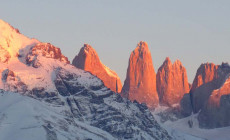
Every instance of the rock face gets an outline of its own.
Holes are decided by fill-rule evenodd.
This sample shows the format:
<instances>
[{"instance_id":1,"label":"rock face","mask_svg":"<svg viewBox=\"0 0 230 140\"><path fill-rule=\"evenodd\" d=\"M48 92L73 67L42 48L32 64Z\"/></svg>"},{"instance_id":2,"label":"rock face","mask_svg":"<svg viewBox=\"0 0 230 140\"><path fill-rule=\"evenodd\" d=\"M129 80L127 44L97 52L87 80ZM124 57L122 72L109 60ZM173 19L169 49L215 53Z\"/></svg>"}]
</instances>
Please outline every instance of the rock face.
<instances>
[{"instance_id":1,"label":"rock face","mask_svg":"<svg viewBox=\"0 0 230 140\"><path fill-rule=\"evenodd\" d=\"M228 75L227 81L226 79L224 83L219 89L213 90L209 98L207 103L202 109L198 117L199 122L201 127L208 128L225 127L230 126L230 121L229 117L230 113L230 78Z\"/></svg>"},{"instance_id":2,"label":"rock face","mask_svg":"<svg viewBox=\"0 0 230 140\"><path fill-rule=\"evenodd\" d=\"M149 108L153 108L157 106L159 102L158 94L156 88L156 76L153 65L152 60L151 54L149 50L148 45L146 42L141 41L137 46L135 50L131 53L129 60L129 63L127 71L126 79L124 85L122 89L122 96L129 98L132 101L136 100L137 102L142 103L146 103Z\"/></svg>"},{"instance_id":3,"label":"rock face","mask_svg":"<svg viewBox=\"0 0 230 140\"><path fill-rule=\"evenodd\" d=\"M198 69L194 80L191 88L191 92L195 91L194 90L202 85L212 81L217 78L217 75L218 65L216 65L212 63L204 63L206 64L202 64Z\"/></svg>"},{"instance_id":4,"label":"rock face","mask_svg":"<svg viewBox=\"0 0 230 140\"><path fill-rule=\"evenodd\" d=\"M225 80L223 85L218 89L217 89L212 92L210 98L209 96L208 104L214 106L219 107L220 105L221 96L225 95L230 94L230 74L227 75L227 80Z\"/></svg>"},{"instance_id":5,"label":"rock face","mask_svg":"<svg viewBox=\"0 0 230 140\"><path fill-rule=\"evenodd\" d=\"M117 93L120 93L122 88L122 85L120 79L116 73L107 67L103 64L101 62L98 55L94 49L89 45L88 44L84 44L79 53L73 60L72 64L76 67L80 69L82 69L91 73L96 76L103 81L104 85L109 88L113 91Z\"/></svg>"},{"instance_id":6,"label":"rock face","mask_svg":"<svg viewBox=\"0 0 230 140\"><path fill-rule=\"evenodd\" d=\"M168 140L172 139L169 135L167 131L160 126L146 106L123 98L118 94L116 94L107 88L100 79L88 72L79 69L67 63L64 60L59 50L51 45L47 44L38 45L34 44L28 44L27 39L24 40L23 34L21 37L11 38L11 42L15 42L14 38L21 44L13 43L9 43L9 49L3 41L11 36L2 36L0 31L0 45L9 52L10 56L9 61L0 64L0 125L5 124L12 123L12 125L6 125L0 128L0 139L17 139L22 136L25 139L47 139L51 140L76 139L84 140L89 139L105 140L126 139L141 139L145 140L154 139ZM26 63L27 56L31 56L32 60L37 60L41 65L36 68ZM13 33L18 34L15 30L12 30ZM18 132L15 136L14 132ZM29 133L33 135L26 135ZM19 48L17 49L17 44Z\"/></svg>"},{"instance_id":7,"label":"rock face","mask_svg":"<svg viewBox=\"0 0 230 140\"><path fill-rule=\"evenodd\" d=\"M222 65L218 66L218 79L212 81L211 83L216 85L212 87L216 88L215 89L205 92L209 94L208 98L203 101L204 102L205 102L204 106L201 109L201 111L198 117L199 122L200 126L206 128L210 128L223 127L230 126L230 121L229 117L230 111L230 104L229 100L230 94L230 66L227 64L223 63ZM208 89L209 89L208 85L203 85Z\"/></svg>"},{"instance_id":8,"label":"rock face","mask_svg":"<svg viewBox=\"0 0 230 140\"><path fill-rule=\"evenodd\" d=\"M30 66L30 64L34 67L39 67L41 64L38 62L37 57L39 56L43 56L47 58L52 58L64 63L68 64L70 63L67 57L64 56L61 52L60 48L58 48L49 43L39 43L37 44L33 47L30 49L29 55L28 53L26 60L27 64L29 64Z\"/></svg>"},{"instance_id":9,"label":"rock face","mask_svg":"<svg viewBox=\"0 0 230 140\"><path fill-rule=\"evenodd\" d=\"M196 113L204 106L205 102L206 101L207 101L210 95L213 90L218 88L221 82L217 78L221 76L219 74L218 76L219 66L212 63L204 63L206 64L202 64L198 69L194 80L190 92L192 99L192 103L194 112Z\"/></svg>"},{"instance_id":10,"label":"rock face","mask_svg":"<svg viewBox=\"0 0 230 140\"><path fill-rule=\"evenodd\" d=\"M164 105L173 106L171 105L180 103L181 100L185 93L189 93L189 85L187 77L186 69L185 68L179 60L176 60L174 64L173 65L168 57L167 57L162 66L158 69L157 76L157 89L159 96L160 103Z\"/></svg>"},{"instance_id":11,"label":"rock face","mask_svg":"<svg viewBox=\"0 0 230 140\"><path fill-rule=\"evenodd\" d=\"M27 89L27 87L14 72L8 69L5 69L1 71L0 69L1 74L0 77L1 77L1 81L0 84L1 82L4 86L4 90L7 91L12 91L22 93L26 91Z\"/></svg>"},{"instance_id":12,"label":"rock face","mask_svg":"<svg viewBox=\"0 0 230 140\"><path fill-rule=\"evenodd\" d=\"M193 83L192 88L190 92L190 96L186 95L182 100L181 105L183 109L183 113L188 115L192 112L189 113L188 111L192 111L192 109L194 113L199 113L198 118L199 123L200 127L207 128L212 128L229 126L230 124L229 114L230 114L229 98L230 94L230 66L226 63L222 63L222 65L215 65L212 63L206 63L201 65L197 71L197 73ZM191 103L192 108L186 105L187 104L188 104Z\"/></svg>"}]
</instances>

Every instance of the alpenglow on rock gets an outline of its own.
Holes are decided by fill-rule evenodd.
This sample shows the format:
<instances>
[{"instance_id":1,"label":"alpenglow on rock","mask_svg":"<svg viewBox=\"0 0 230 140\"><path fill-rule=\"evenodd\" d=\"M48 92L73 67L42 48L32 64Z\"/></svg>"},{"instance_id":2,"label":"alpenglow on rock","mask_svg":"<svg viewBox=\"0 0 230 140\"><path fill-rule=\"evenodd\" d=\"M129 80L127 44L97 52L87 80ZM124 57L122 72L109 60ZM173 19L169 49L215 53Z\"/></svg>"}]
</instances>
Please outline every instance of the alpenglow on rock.
<instances>
[{"instance_id":1,"label":"alpenglow on rock","mask_svg":"<svg viewBox=\"0 0 230 140\"><path fill-rule=\"evenodd\" d=\"M60 48L58 48L49 43L39 43L34 46L34 47L30 49L28 56L27 54L26 63L29 65L31 65L36 68L37 67L39 67L41 65L37 58L39 56L43 56L47 58L52 58L64 63L68 64L70 63L67 57L64 56L61 51Z\"/></svg>"},{"instance_id":2,"label":"alpenglow on rock","mask_svg":"<svg viewBox=\"0 0 230 140\"><path fill-rule=\"evenodd\" d=\"M113 71L107 67L101 62L97 53L90 45L86 44L84 44L79 53L73 60L72 64L76 67L84 70L87 71L96 76L103 81L104 85L109 88L113 91L119 93L121 92L122 86L121 81L117 74Z\"/></svg>"},{"instance_id":3,"label":"alpenglow on rock","mask_svg":"<svg viewBox=\"0 0 230 140\"><path fill-rule=\"evenodd\" d=\"M157 106L159 102L159 100L156 88L156 74L153 66L151 54L149 50L148 45L146 42L141 41L137 46L135 50L131 53L129 60L129 63L127 71L126 79L124 85L122 89L122 96L126 97L133 101L135 100L140 103L146 103L149 108L153 108Z\"/></svg>"},{"instance_id":4,"label":"alpenglow on rock","mask_svg":"<svg viewBox=\"0 0 230 140\"><path fill-rule=\"evenodd\" d=\"M185 116L191 115L192 111L196 113L197 113L203 108L207 101L210 95L213 90L218 88L217 80L218 78L218 70L219 66L212 63L205 63L201 64L196 73L196 75L193 81L189 94L186 94L183 98L181 102L182 113L186 114Z\"/></svg>"},{"instance_id":5,"label":"alpenglow on rock","mask_svg":"<svg viewBox=\"0 0 230 140\"><path fill-rule=\"evenodd\" d=\"M218 65L216 65L212 63L204 63L206 64L202 64L198 69L194 80L192 84L191 91L195 91L194 90L202 85L212 81L213 80L217 78L217 75Z\"/></svg>"},{"instance_id":6,"label":"alpenglow on rock","mask_svg":"<svg viewBox=\"0 0 230 140\"><path fill-rule=\"evenodd\" d=\"M229 64L225 63L223 63L220 65L216 65L212 63L204 63L198 68L196 76L193 83L192 88L190 91L189 96L188 95L183 98L181 104L182 109L184 114L190 115L192 111L192 109L194 113L198 113L198 116L199 126L203 128L214 128L230 126L230 121L229 117L230 113L230 77L230 68ZM190 107L187 105L191 104Z\"/></svg>"},{"instance_id":7,"label":"alpenglow on rock","mask_svg":"<svg viewBox=\"0 0 230 140\"><path fill-rule=\"evenodd\" d=\"M7 23L3 29L0 21L0 35L0 46L9 53L9 59L4 59L4 63L0 62L0 140L30 139L35 140L39 139L56 140L95 140L140 139L147 140L151 139L171 140L172 138L165 129L158 124L154 117L146 106L123 98L118 94L116 94L106 87L100 79L86 71L77 68L69 64L65 56L60 53L59 49L50 44L44 44L38 41L29 39L21 34L17 33L15 29L11 28ZM4 34L6 28L9 31ZM35 61L26 61L28 60L37 60Z\"/></svg>"},{"instance_id":8,"label":"alpenglow on rock","mask_svg":"<svg viewBox=\"0 0 230 140\"><path fill-rule=\"evenodd\" d=\"M157 89L159 96L160 103L166 105L170 106L174 104L180 103L180 101L184 95L185 93L189 93L189 85L186 70L185 68L179 60L177 60L172 64L169 58L170 57L167 57L162 66L158 69L157 76Z\"/></svg>"},{"instance_id":9,"label":"alpenglow on rock","mask_svg":"<svg viewBox=\"0 0 230 140\"><path fill-rule=\"evenodd\" d=\"M210 95L213 90L219 88L220 82L217 81L219 81L218 78L220 76L218 73L219 65L216 65L212 63L204 63L206 64L201 64L201 65L198 69L194 80L190 92L192 99L193 109L196 114L203 106L206 102Z\"/></svg>"},{"instance_id":10,"label":"alpenglow on rock","mask_svg":"<svg viewBox=\"0 0 230 140\"><path fill-rule=\"evenodd\" d=\"M199 123L201 127L208 128L213 128L230 126L230 121L229 117L230 113L230 84L230 66L226 63L222 63L222 65L218 65L217 75L215 79L206 84L204 84L198 88L193 92L192 93L195 98L193 98L195 104L197 100L201 102L202 98L204 103L202 104L198 102L200 106L201 110L198 117ZM196 105L195 111L199 111Z\"/></svg>"}]
</instances>

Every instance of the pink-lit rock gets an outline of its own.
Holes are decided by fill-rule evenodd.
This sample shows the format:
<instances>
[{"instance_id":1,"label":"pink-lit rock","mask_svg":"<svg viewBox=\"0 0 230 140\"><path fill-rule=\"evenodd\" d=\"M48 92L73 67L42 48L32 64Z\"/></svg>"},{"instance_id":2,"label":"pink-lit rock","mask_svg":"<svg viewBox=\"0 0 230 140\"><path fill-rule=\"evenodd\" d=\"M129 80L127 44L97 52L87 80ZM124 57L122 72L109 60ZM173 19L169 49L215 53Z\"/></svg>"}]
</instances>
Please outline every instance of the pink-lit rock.
<instances>
[{"instance_id":1,"label":"pink-lit rock","mask_svg":"<svg viewBox=\"0 0 230 140\"><path fill-rule=\"evenodd\" d=\"M204 63L206 64L202 64L197 71L196 75L191 88L191 92L195 90L197 88L204 84L212 81L218 77L218 75L217 71L219 66L212 63Z\"/></svg>"},{"instance_id":2,"label":"pink-lit rock","mask_svg":"<svg viewBox=\"0 0 230 140\"><path fill-rule=\"evenodd\" d=\"M107 67L101 62L97 53L90 45L86 44L84 44L84 47L82 47L79 53L73 60L72 64L76 67L82 69L91 73L96 76L103 81L104 85L109 88L113 91L119 93L121 92L122 86L120 79L116 73Z\"/></svg>"},{"instance_id":3,"label":"pink-lit rock","mask_svg":"<svg viewBox=\"0 0 230 140\"><path fill-rule=\"evenodd\" d=\"M157 90L159 95L160 103L166 105L171 106L171 105L180 103L180 101L184 95L185 93L189 93L189 86L186 69L185 68L179 60L176 60L174 64L173 65L168 57L167 57L162 66L158 69L157 76Z\"/></svg>"},{"instance_id":4,"label":"pink-lit rock","mask_svg":"<svg viewBox=\"0 0 230 140\"><path fill-rule=\"evenodd\" d=\"M129 60L129 63L127 71L126 79L124 85L122 89L122 96L126 97L131 100L133 101L135 100L140 103L146 103L149 108L153 108L157 106L159 102L158 94L156 88L156 74L153 66L151 54L149 50L148 45L146 42L141 41L137 46L135 50L131 53Z\"/></svg>"},{"instance_id":5,"label":"pink-lit rock","mask_svg":"<svg viewBox=\"0 0 230 140\"><path fill-rule=\"evenodd\" d=\"M68 64L70 63L67 57L64 56L61 52L60 48L58 48L49 43L39 43L37 44L33 47L31 49L27 56L26 60L27 62L27 64L31 64L35 67L39 67L40 64L39 63L37 60L37 57L40 55L44 57L49 58L55 59L61 62Z\"/></svg>"}]
</instances>

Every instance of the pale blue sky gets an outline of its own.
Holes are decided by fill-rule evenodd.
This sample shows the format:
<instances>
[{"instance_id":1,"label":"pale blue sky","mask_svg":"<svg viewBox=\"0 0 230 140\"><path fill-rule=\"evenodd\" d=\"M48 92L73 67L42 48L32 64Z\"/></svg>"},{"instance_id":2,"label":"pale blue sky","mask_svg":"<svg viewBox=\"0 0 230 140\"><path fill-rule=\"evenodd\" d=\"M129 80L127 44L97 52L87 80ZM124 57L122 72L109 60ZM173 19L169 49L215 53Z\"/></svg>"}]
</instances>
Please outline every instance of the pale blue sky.
<instances>
[{"instance_id":1,"label":"pale blue sky","mask_svg":"<svg viewBox=\"0 0 230 140\"><path fill-rule=\"evenodd\" d=\"M117 72L123 82L126 74L129 56L132 50L135 49L137 43L141 40L148 42L156 72L159 67L168 55L173 62L177 59L181 60L187 70L189 82L192 82L197 69L201 63L208 62L213 62L219 65L222 61L230 63L230 0L144 0L81 0L83 1L74 0L2 0L0 6L0 18L4 20L20 30L20 32L29 37L38 39L43 42L49 42L56 46L61 48L63 54L67 56L71 61L85 43L91 44L97 51L102 62L113 70Z\"/></svg>"}]
</instances>

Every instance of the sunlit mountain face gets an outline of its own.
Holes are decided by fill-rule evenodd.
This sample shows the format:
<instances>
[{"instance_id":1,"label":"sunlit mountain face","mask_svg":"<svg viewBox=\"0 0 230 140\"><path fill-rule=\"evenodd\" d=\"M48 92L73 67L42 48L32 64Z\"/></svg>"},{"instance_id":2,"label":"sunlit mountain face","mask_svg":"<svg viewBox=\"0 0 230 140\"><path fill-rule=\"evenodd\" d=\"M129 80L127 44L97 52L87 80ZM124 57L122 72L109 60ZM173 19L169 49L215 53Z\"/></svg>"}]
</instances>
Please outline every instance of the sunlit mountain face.
<instances>
[{"instance_id":1,"label":"sunlit mountain face","mask_svg":"<svg viewBox=\"0 0 230 140\"><path fill-rule=\"evenodd\" d=\"M104 140L119 139L163 139L168 140L172 139L168 132L158 124L146 105L135 102L134 103L122 97L105 86L105 82L89 72L79 69L74 66L69 64L68 58L61 54L61 50L49 43L44 43L37 40L28 38L21 34L14 28L7 23L1 20L0 23L0 44L2 53L0 67L0 86L1 90L0 97L0 139L7 139L11 140L18 139L45 139L49 140L90 139L100 139ZM104 71L110 74L108 78L116 75L115 73L100 63Z\"/></svg>"},{"instance_id":2,"label":"sunlit mountain face","mask_svg":"<svg viewBox=\"0 0 230 140\"><path fill-rule=\"evenodd\" d=\"M109 88L113 91L117 93L120 93L122 88L122 84L120 79L116 73L106 66L101 62L97 53L89 44L84 44L79 53L73 60L72 64L76 67L83 70L87 71L96 76L103 81L104 85Z\"/></svg>"},{"instance_id":3,"label":"sunlit mountain face","mask_svg":"<svg viewBox=\"0 0 230 140\"><path fill-rule=\"evenodd\" d=\"M188 81L186 69L178 59L173 64L168 56L156 72L153 63L152 56L147 42L141 41L134 48L130 55L129 60L123 60L128 62L126 77L123 85L117 73L106 66L102 63L95 49L88 44L85 43L71 63L67 57L62 54L61 49L51 44L26 37L20 31L4 21L0 19L0 140L30 139L33 140L41 139L54 140L69 140L75 139L84 140L88 139L109 140L115 139L148 140L154 140L215 139L217 135L222 135L218 138L223 139L230 137L228 132L230 128L230 67L228 63L224 63L217 65L210 63L201 64L191 85Z\"/></svg>"}]
</instances>

